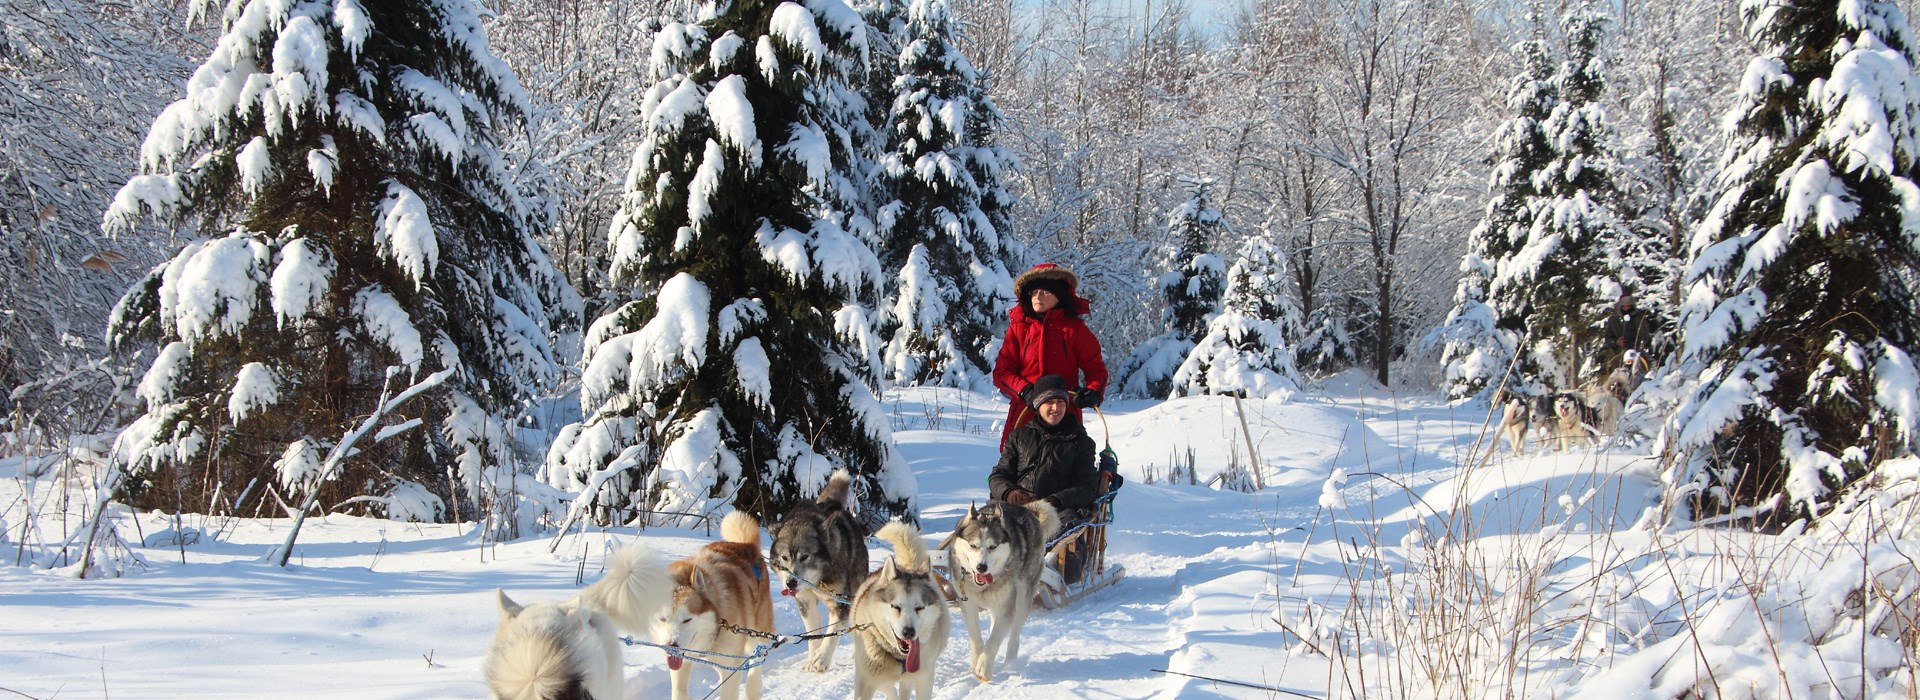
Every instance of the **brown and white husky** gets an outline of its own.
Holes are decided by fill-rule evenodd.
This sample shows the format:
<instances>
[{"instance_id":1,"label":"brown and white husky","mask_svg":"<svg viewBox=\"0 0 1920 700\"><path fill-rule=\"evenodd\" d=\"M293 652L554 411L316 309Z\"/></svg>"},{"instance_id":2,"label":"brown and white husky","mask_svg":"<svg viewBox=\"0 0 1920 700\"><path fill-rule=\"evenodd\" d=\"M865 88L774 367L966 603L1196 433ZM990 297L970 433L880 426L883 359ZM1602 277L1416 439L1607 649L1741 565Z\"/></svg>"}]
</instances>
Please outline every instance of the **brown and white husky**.
<instances>
[{"instance_id":1,"label":"brown and white husky","mask_svg":"<svg viewBox=\"0 0 1920 700\"><path fill-rule=\"evenodd\" d=\"M678 650L667 652L674 700L690 700L689 686L692 668L684 662L689 658L705 659L722 666L738 666L746 662L743 658L759 639L739 632L735 628L773 634L774 624L768 569L760 553L761 541L759 523L753 516L737 511L726 516L721 527L723 541L710 543L688 558L672 563L668 568L673 585L670 605L656 621L655 641ZM739 698L740 673L722 670L718 698ZM761 696L762 666L756 665L745 672L746 698L756 700Z\"/></svg>"}]
</instances>

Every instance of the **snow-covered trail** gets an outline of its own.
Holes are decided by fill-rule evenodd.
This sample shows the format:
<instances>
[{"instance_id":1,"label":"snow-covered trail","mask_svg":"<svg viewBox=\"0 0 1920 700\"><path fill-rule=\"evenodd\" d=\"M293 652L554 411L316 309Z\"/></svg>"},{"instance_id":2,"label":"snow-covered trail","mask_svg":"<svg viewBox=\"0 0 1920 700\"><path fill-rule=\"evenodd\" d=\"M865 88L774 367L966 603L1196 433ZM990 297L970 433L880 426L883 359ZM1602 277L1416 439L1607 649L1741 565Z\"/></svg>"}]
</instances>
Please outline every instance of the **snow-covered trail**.
<instances>
[{"instance_id":1,"label":"snow-covered trail","mask_svg":"<svg viewBox=\"0 0 1920 700\"><path fill-rule=\"evenodd\" d=\"M1564 515L1557 500L1611 480L1618 465L1578 454L1494 460L1486 469L1454 464L1483 419L1431 399L1404 401L1377 391L1338 387L1323 398L1239 404L1221 397L1117 403L1096 419L1095 436L1110 440L1129 481L1116 503L1117 522L1109 531L1109 561L1126 568L1127 578L1060 611L1036 611L1024 630L1021 659L982 684L969 673L965 629L958 619L936 674L936 698L1216 698L1325 697L1334 674L1326 657L1305 653L1274 617L1345 604L1353 581L1405 561L1402 539L1419 525L1434 525L1433 505L1467 504L1501 534L1540 530L1545 518L1598 532L1620 526L1636 505L1630 497ZM569 536L553 554L549 537L485 545L464 525L418 525L332 515L310 521L288 570L256 563L285 537L285 520L185 517L183 524L208 533L193 547L139 547L151 566L126 578L78 581L45 571L0 566L0 689L39 697L292 697L469 698L485 696L479 666L498 617L493 591L501 587L521 601L563 598L594 575L609 543L643 540L670 557L690 554L714 534L690 528L620 529ZM929 542L943 538L971 502L983 502L1005 406L989 395L923 389L890 393L885 402L901 450L919 479L921 518ZM765 698L849 698L852 644L842 642L833 670L820 675L799 670L805 651L799 644L774 650L765 671ZM1267 489L1253 494L1166 482L1169 463L1190 458L1202 483L1244 456L1249 436L1267 466ZM627 649L628 698L665 698L669 685L662 651L638 646ZM120 519L122 531L136 541L173 525L170 516L147 513ZM0 518L18 524L18 464L0 463L0 497L13 504ZM1323 488L1334 469L1348 473L1337 513L1323 507ZM793 602L778 598L775 621L783 634L804 631ZM695 672L696 698L715 688L715 673L702 667ZM1282 692L1222 684L1177 673L1270 687Z\"/></svg>"}]
</instances>

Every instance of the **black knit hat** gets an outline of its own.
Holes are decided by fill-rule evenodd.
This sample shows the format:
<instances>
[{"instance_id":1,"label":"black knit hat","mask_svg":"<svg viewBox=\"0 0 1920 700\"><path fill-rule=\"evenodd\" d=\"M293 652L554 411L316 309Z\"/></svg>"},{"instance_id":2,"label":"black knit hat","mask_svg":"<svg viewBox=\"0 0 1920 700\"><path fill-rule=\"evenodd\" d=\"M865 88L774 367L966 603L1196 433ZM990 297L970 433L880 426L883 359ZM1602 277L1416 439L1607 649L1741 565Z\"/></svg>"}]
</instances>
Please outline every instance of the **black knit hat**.
<instances>
[{"instance_id":1,"label":"black knit hat","mask_svg":"<svg viewBox=\"0 0 1920 700\"><path fill-rule=\"evenodd\" d=\"M1050 400L1066 400L1070 398L1064 378L1059 375L1051 374L1040 377L1029 389L1030 406L1037 410L1043 404Z\"/></svg>"}]
</instances>

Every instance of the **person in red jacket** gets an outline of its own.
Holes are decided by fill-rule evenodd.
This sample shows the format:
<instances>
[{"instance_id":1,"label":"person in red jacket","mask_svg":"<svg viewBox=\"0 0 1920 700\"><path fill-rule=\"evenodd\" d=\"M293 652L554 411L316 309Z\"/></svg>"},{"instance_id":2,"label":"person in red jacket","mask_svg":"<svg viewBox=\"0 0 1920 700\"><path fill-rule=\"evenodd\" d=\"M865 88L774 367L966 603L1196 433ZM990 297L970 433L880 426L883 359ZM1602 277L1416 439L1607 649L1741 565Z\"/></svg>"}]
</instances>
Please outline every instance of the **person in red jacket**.
<instances>
[{"instance_id":1,"label":"person in red jacket","mask_svg":"<svg viewBox=\"0 0 1920 700\"><path fill-rule=\"evenodd\" d=\"M1019 276L1013 285L1018 304L1010 313L1010 322L992 370L995 385L1011 402L1001 438L1002 448L1012 431L1035 418L1027 394L1039 377L1050 374L1062 376L1073 387L1072 412L1077 420L1083 409L1100 406L1109 376L1098 340L1081 318L1091 310L1088 302L1077 295L1077 277L1068 269L1052 263L1040 263Z\"/></svg>"}]
</instances>

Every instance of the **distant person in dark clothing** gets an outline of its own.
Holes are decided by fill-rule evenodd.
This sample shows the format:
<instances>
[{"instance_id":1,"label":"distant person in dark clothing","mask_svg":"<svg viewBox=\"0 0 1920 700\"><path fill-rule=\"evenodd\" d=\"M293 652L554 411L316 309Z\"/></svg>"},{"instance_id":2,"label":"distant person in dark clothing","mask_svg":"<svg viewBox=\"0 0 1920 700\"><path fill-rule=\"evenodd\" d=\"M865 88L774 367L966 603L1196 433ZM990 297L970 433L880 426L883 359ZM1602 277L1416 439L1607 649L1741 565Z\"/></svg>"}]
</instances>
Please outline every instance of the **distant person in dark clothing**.
<instances>
[{"instance_id":1,"label":"distant person in dark clothing","mask_svg":"<svg viewBox=\"0 0 1920 700\"><path fill-rule=\"evenodd\" d=\"M1603 324L1601 334L1605 349L1604 359L1609 367L1618 366L1627 350L1634 350L1644 354L1647 349L1644 344L1650 340L1651 326L1648 315L1638 310L1635 296L1630 292L1623 292L1617 302L1614 311Z\"/></svg>"},{"instance_id":2,"label":"distant person in dark clothing","mask_svg":"<svg viewBox=\"0 0 1920 700\"><path fill-rule=\"evenodd\" d=\"M1609 392L1624 402L1644 377L1647 366L1646 355L1656 329L1650 315L1638 309L1636 299L1632 292L1623 292L1617 302L1614 311L1603 324L1601 330L1602 348L1597 357L1600 361L1605 385Z\"/></svg>"}]
</instances>

